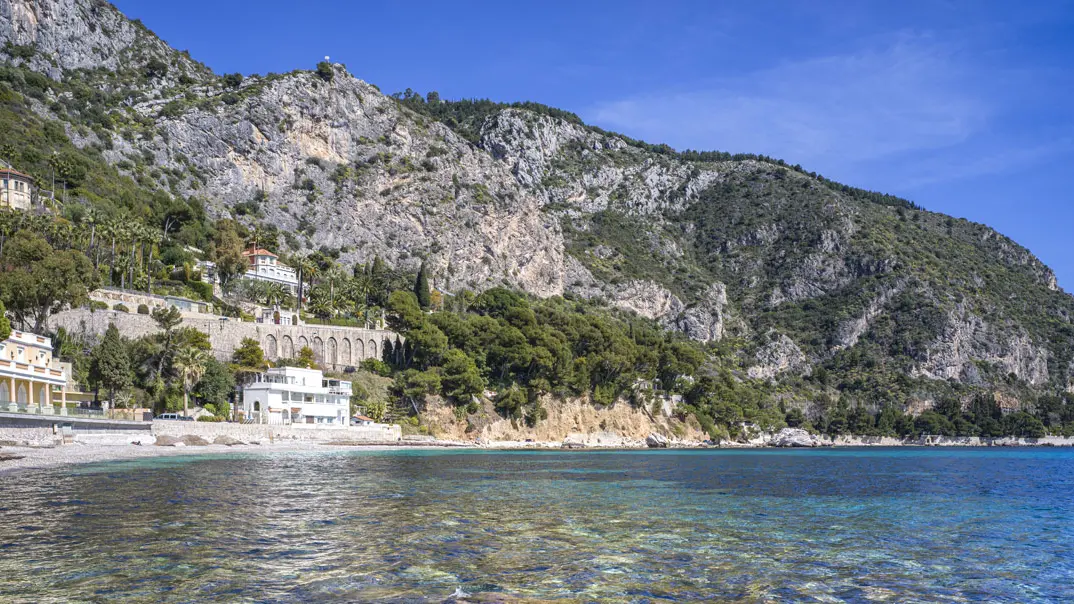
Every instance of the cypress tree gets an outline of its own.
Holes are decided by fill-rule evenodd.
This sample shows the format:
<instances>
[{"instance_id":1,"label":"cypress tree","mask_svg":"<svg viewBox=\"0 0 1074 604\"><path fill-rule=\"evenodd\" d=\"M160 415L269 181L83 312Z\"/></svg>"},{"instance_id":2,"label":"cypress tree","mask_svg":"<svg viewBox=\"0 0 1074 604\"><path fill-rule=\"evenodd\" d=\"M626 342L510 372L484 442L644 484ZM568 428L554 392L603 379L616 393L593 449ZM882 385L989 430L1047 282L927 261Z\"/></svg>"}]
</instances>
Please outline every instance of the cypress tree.
<instances>
[{"instance_id":1,"label":"cypress tree","mask_svg":"<svg viewBox=\"0 0 1074 604\"><path fill-rule=\"evenodd\" d=\"M414 291L422 310L428 310L431 304L431 295L428 280L426 265L423 260L416 279Z\"/></svg>"},{"instance_id":2,"label":"cypress tree","mask_svg":"<svg viewBox=\"0 0 1074 604\"><path fill-rule=\"evenodd\" d=\"M113 402L117 393L130 387L132 380L132 368L126 345L122 340L119 332L114 324L110 324L101 341L94 350L89 375L90 381L99 389L103 388L106 392L109 400Z\"/></svg>"}]
</instances>

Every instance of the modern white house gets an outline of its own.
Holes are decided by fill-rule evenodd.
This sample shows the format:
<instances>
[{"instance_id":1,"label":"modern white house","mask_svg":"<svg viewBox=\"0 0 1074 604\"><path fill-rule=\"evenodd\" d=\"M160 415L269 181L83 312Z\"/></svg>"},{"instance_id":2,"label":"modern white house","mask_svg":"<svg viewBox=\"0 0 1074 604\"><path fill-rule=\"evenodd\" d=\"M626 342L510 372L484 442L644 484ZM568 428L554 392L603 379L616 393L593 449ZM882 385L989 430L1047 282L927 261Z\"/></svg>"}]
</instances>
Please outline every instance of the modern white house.
<instances>
[{"instance_id":1,"label":"modern white house","mask_svg":"<svg viewBox=\"0 0 1074 604\"><path fill-rule=\"evenodd\" d=\"M0 207L4 207L19 210L29 210L32 206L33 177L9 168L0 168Z\"/></svg>"},{"instance_id":2,"label":"modern white house","mask_svg":"<svg viewBox=\"0 0 1074 604\"><path fill-rule=\"evenodd\" d=\"M252 381L243 386L242 399L235 409L244 421L271 424L305 424L322 427L347 427L349 422L349 403L352 392L350 381L325 378L321 370L290 367L277 367L256 375Z\"/></svg>"},{"instance_id":3,"label":"modern white house","mask_svg":"<svg viewBox=\"0 0 1074 604\"><path fill-rule=\"evenodd\" d=\"M243 278L278 283L288 288L289 292L293 295L297 294L298 288L298 277L295 269L279 262L278 256L264 249L257 248L244 251L243 256L249 260L249 266Z\"/></svg>"},{"instance_id":4,"label":"modern white house","mask_svg":"<svg viewBox=\"0 0 1074 604\"><path fill-rule=\"evenodd\" d=\"M51 340L46 336L13 330L8 338L0 342L0 411L14 412L19 411L46 414L55 413L54 402L59 403L61 414L67 415L66 398L68 381L59 362L54 359Z\"/></svg>"}]
</instances>

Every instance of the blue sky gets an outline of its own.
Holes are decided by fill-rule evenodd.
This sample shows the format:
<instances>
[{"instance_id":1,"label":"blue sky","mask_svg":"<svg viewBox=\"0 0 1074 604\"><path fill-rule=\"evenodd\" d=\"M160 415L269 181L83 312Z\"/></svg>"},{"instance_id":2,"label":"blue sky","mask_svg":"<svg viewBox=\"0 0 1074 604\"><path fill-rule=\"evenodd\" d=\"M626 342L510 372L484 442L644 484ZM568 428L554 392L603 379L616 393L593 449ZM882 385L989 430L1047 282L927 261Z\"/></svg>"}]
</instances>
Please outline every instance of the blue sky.
<instances>
[{"instance_id":1,"label":"blue sky","mask_svg":"<svg viewBox=\"0 0 1074 604\"><path fill-rule=\"evenodd\" d=\"M590 123L652 142L666 142L674 147L761 153L788 160L847 184L904 196L930 209L989 224L1029 248L1057 272L1061 286L1074 288L1074 1L799 2L607 1L523 3L486 2L216 1L117 0L115 4L177 48L186 50L218 72L267 73L311 68L326 55L385 91L437 91L445 98L479 97L503 101L531 100L573 111Z\"/></svg>"}]
</instances>

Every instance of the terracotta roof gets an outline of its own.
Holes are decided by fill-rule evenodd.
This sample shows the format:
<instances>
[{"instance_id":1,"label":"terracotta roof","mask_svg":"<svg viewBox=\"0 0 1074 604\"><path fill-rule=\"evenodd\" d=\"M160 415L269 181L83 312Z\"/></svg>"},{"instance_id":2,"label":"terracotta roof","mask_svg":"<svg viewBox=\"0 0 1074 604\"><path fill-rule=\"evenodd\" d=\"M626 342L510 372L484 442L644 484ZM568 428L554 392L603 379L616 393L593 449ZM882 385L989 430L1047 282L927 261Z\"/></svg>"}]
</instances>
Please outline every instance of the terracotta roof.
<instances>
[{"instance_id":1,"label":"terracotta roof","mask_svg":"<svg viewBox=\"0 0 1074 604\"><path fill-rule=\"evenodd\" d=\"M256 248L258 249L253 249L244 251L243 254L245 256L270 256L278 259L278 256L267 250L260 248Z\"/></svg>"},{"instance_id":2,"label":"terracotta roof","mask_svg":"<svg viewBox=\"0 0 1074 604\"><path fill-rule=\"evenodd\" d=\"M374 421L373 419L362 415L359 415L354 418L360 421L370 421L370 422Z\"/></svg>"},{"instance_id":3,"label":"terracotta roof","mask_svg":"<svg viewBox=\"0 0 1074 604\"><path fill-rule=\"evenodd\" d=\"M15 176L23 178L32 181L33 177L15 170L6 168L0 168L0 175L9 176Z\"/></svg>"}]
</instances>

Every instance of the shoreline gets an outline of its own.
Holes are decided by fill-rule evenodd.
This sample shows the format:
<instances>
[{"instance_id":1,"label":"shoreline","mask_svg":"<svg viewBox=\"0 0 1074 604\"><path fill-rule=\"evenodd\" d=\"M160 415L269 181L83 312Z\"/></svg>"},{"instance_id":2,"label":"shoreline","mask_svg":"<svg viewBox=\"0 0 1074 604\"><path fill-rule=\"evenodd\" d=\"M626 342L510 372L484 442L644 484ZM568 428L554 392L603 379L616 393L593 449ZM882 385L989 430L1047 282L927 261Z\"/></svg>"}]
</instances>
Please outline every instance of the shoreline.
<instances>
[{"instance_id":1,"label":"shoreline","mask_svg":"<svg viewBox=\"0 0 1074 604\"><path fill-rule=\"evenodd\" d=\"M201 446L160 446L153 444L119 444L79 443L51 446L0 446L0 476L23 472L89 464L128 461L149 458L230 454L267 454L324 451L338 452L359 450L374 451L440 450L445 449L500 451L556 451L571 452L604 451L733 450L874 448L881 447L932 448L956 447L961 448L1030 448L1047 447L1062 448L1074 446L1074 439L1064 439L1065 443L1039 442L1034 439L1000 439L990 442L951 438L936 442L865 442L860 439L833 441L810 447L781 447L763 443L738 443L713 446L700 443L674 443L667 447L649 447L642 445L568 447L559 442L543 442L496 441L483 443L460 441L401 441L397 443L296 441L232 445L212 444Z\"/></svg>"}]
</instances>

